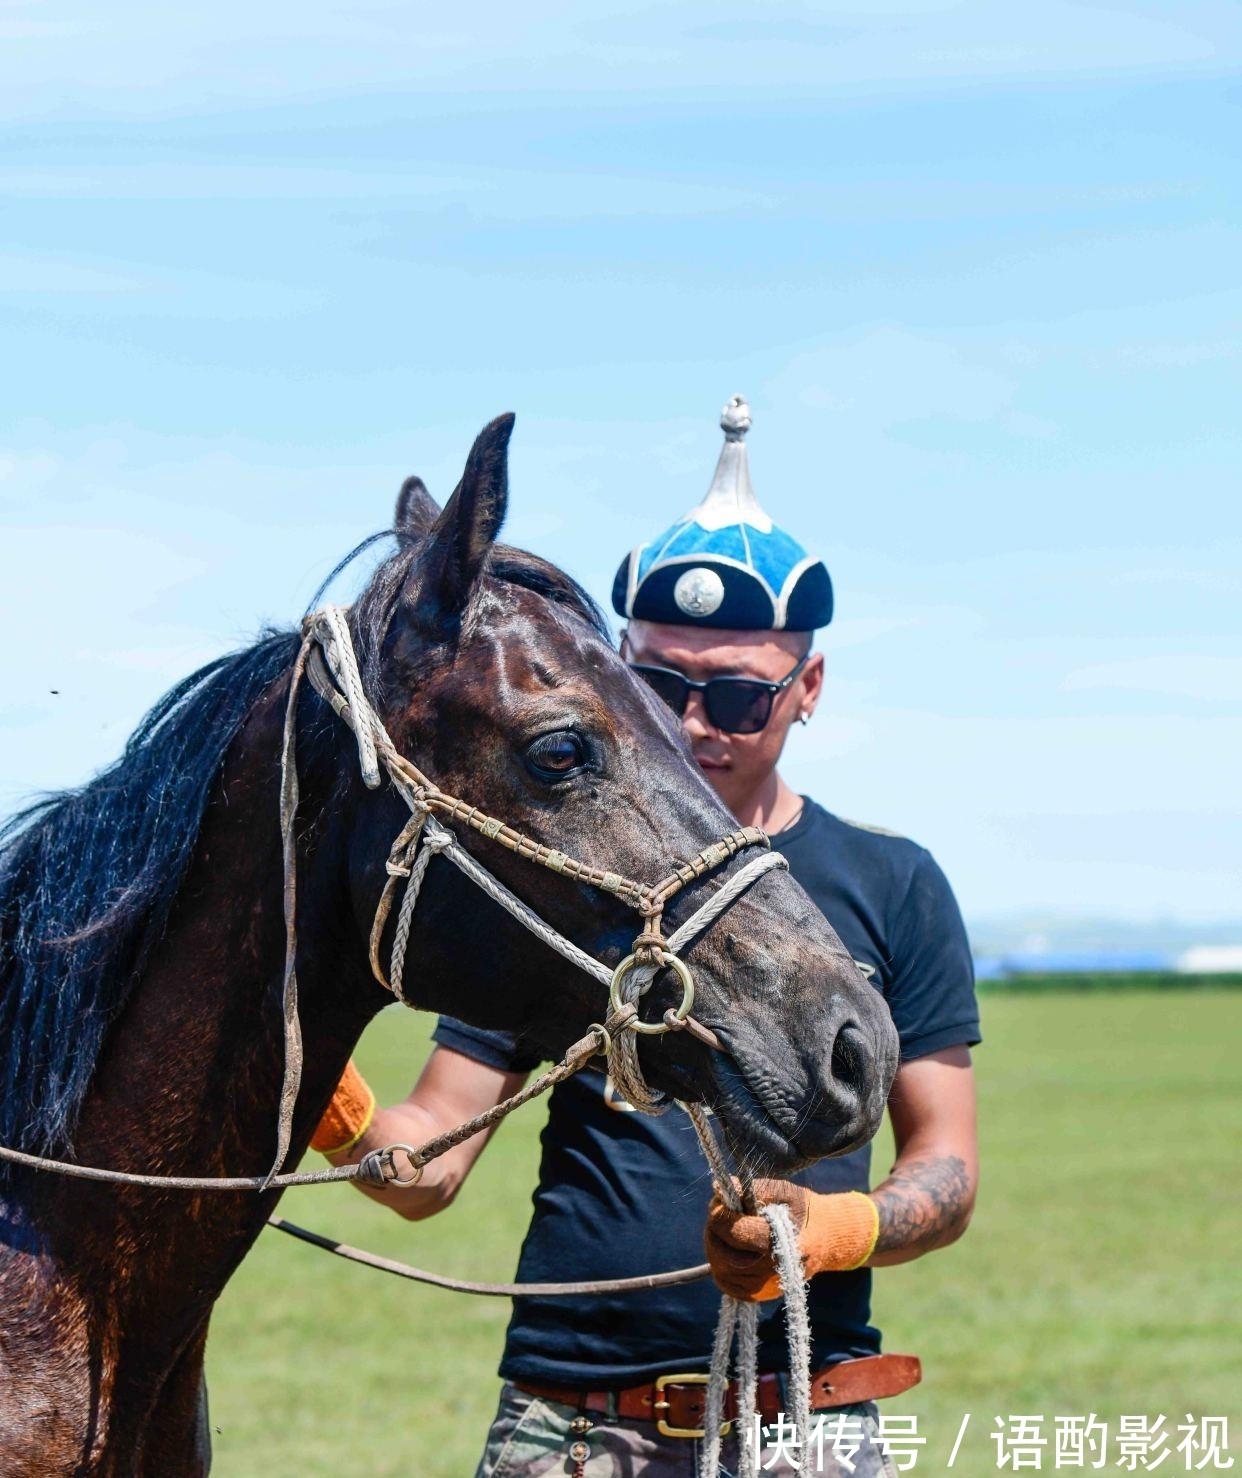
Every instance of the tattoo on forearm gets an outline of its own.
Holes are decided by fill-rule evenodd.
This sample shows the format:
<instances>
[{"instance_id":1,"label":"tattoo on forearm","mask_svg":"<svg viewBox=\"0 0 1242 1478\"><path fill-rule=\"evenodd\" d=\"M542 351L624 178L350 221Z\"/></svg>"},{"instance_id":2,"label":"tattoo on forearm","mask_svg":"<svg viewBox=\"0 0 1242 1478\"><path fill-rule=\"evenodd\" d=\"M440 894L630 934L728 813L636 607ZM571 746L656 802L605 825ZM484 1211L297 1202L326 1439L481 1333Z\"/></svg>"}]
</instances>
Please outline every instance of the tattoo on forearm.
<instances>
[{"instance_id":1,"label":"tattoo on forearm","mask_svg":"<svg viewBox=\"0 0 1242 1478\"><path fill-rule=\"evenodd\" d=\"M880 1229L875 1251L929 1250L949 1239L960 1230L970 1213L972 1202L971 1185L964 1161L955 1155L934 1159L915 1161L894 1169L886 1181L871 1194L879 1207Z\"/></svg>"}]
</instances>

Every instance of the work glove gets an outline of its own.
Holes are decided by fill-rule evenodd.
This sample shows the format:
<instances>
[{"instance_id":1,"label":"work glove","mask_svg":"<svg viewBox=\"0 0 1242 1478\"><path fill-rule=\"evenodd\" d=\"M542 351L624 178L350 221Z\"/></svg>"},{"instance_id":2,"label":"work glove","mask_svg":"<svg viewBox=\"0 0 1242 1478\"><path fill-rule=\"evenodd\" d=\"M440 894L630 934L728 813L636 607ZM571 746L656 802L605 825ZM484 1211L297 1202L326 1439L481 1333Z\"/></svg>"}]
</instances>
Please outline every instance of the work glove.
<instances>
[{"instance_id":1,"label":"work glove","mask_svg":"<svg viewBox=\"0 0 1242 1478\"><path fill-rule=\"evenodd\" d=\"M872 1256L879 1233L879 1210L870 1196L859 1192L821 1194L784 1180L758 1180L753 1189L760 1205L783 1203L789 1208L798 1240L805 1279L826 1271L847 1271L860 1267ZM780 1288L768 1220L762 1214L730 1210L716 1193L710 1205L705 1233L706 1254L716 1283L729 1297L748 1301L761 1301L779 1296Z\"/></svg>"},{"instance_id":2,"label":"work glove","mask_svg":"<svg viewBox=\"0 0 1242 1478\"><path fill-rule=\"evenodd\" d=\"M376 1107L375 1095L350 1058L332 1098L311 1140L311 1148L326 1155L348 1152L360 1141L373 1120Z\"/></svg>"}]
</instances>

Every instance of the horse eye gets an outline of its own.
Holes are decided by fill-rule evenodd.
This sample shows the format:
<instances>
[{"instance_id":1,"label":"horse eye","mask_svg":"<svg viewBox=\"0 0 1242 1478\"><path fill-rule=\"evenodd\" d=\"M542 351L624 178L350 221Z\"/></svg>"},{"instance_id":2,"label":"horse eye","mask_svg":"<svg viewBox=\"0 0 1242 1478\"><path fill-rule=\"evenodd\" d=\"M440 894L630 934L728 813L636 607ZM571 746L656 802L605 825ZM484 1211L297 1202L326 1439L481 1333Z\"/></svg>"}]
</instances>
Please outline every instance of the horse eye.
<instances>
[{"instance_id":1,"label":"horse eye","mask_svg":"<svg viewBox=\"0 0 1242 1478\"><path fill-rule=\"evenodd\" d=\"M577 734L567 731L559 731L541 736L528 748L526 757L532 768L544 778L562 778L573 773L585 765L587 757L585 745Z\"/></svg>"}]
</instances>

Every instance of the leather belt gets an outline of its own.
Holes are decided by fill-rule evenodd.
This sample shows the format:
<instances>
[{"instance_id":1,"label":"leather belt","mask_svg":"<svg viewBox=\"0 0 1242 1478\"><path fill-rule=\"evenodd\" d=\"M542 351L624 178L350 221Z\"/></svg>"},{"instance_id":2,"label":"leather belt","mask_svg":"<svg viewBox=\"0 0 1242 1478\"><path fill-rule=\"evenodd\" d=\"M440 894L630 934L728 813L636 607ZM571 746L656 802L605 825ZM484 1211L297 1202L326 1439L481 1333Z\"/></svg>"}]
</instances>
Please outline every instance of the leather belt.
<instances>
[{"instance_id":1,"label":"leather belt","mask_svg":"<svg viewBox=\"0 0 1242 1478\"><path fill-rule=\"evenodd\" d=\"M513 1381L515 1388L539 1398L574 1407L578 1412L614 1413L619 1419L654 1421L661 1435L698 1439L705 1435L702 1423L706 1408L708 1377L706 1373L667 1373L646 1384L615 1390L586 1390ZM811 1380L811 1408L817 1412L901 1394L921 1380L921 1363L915 1355L885 1354L838 1362L814 1373ZM783 1410L782 1377L768 1372L759 1376L757 1407L764 1424L772 1423ZM737 1417L737 1382L728 1383L725 1401L725 1431Z\"/></svg>"}]
</instances>

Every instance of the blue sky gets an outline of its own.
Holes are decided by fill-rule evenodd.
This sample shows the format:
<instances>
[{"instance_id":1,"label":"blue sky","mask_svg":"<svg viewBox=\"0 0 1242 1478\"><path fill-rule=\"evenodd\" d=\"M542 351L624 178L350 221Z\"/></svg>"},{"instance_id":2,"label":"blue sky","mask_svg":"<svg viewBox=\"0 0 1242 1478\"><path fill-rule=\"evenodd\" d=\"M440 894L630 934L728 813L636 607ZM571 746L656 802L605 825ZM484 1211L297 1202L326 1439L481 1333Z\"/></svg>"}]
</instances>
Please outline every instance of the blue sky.
<instances>
[{"instance_id":1,"label":"blue sky","mask_svg":"<svg viewBox=\"0 0 1242 1478\"><path fill-rule=\"evenodd\" d=\"M971 917L1019 910L1207 920L1242 916L1242 516L1238 515L1242 396L1242 11L1234 4L678 4L473 5L224 3L198 8L11 3L0 4L0 314L5 370L0 416L0 579L11 640L0 707L0 809L35 790L77 782L113 756L142 710L180 674L271 620L292 621L339 554L386 521L401 477L416 470L445 495L477 427L504 408L517 411L510 537L560 561L603 597L622 553L701 497L715 463L718 407L736 390L752 400L751 468L761 500L829 561L840 613L824 637L830 688L816 723L790 741L788 777L837 811L909 832L936 851Z\"/></svg>"}]
</instances>

